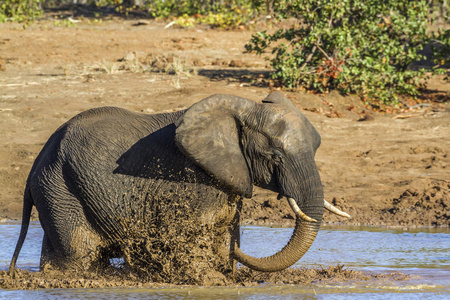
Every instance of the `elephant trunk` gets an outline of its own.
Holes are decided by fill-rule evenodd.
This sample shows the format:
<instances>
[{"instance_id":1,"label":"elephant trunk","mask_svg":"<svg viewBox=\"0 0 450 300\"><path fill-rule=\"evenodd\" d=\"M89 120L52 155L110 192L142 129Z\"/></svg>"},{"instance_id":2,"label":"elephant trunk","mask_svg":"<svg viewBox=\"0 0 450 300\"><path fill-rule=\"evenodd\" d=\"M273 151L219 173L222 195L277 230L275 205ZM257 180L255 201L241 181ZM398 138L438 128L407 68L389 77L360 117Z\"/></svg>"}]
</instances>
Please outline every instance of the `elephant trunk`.
<instances>
[{"instance_id":1,"label":"elephant trunk","mask_svg":"<svg viewBox=\"0 0 450 300\"><path fill-rule=\"evenodd\" d=\"M293 265L304 255L312 244L316 236L319 229L322 217L322 213L314 213L305 211L308 216L319 221L314 222L308 222L296 216L296 225L292 236L290 240L282 250L269 257L257 258L244 254L238 247L234 252L235 259L244 265L254 270L266 272L273 272L280 271ZM319 211L324 209L314 209Z\"/></svg>"},{"instance_id":2,"label":"elephant trunk","mask_svg":"<svg viewBox=\"0 0 450 300\"><path fill-rule=\"evenodd\" d=\"M301 208L298 207L296 212L291 202L290 204L296 215L296 223L293 234L288 242L283 249L271 256L260 258L253 257L245 254L236 246L233 256L237 261L250 268L258 271L271 272L280 271L293 265L305 254L312 244L319 230L324 211L323 188L315 163L309 171L302 174L303 175L309 174L313 176L302 176L300 193L299 197L304 200L303 202L297 201L300 199L295 199ZM289 202L293 199L287 196Z\"/></svg>"}]
</instances>

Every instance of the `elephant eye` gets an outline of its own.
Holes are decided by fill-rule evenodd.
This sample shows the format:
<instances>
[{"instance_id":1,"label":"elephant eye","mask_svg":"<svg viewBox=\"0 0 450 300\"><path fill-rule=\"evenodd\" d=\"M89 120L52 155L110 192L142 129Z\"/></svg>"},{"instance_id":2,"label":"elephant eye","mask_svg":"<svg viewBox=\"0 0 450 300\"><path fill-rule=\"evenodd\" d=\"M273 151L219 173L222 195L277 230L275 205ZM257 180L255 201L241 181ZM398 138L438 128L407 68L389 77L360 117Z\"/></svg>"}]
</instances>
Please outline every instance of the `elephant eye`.
<instances>
[{"instance_id":1,"label":"elephant eye","mask_svg":"<svg viewBox=\"0 0 450 300\"><path fill-rule=\"evenodd\" d=\"M272 158L275 162L280 163L284 160L282 158L283 156L283 155L281 151L277 149L275 149L272 154Z\"/></svg>"}]
</instances>

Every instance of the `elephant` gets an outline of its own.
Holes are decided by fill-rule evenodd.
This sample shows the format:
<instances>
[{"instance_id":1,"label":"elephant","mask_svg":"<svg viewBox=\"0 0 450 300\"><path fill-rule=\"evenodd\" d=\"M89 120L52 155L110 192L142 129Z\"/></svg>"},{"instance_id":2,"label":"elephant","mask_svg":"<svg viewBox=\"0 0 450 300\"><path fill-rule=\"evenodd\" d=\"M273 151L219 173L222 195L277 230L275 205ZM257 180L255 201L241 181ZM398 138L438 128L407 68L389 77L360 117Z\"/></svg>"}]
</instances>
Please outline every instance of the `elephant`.
<instances>
[{"instance_id":1,"label":"elephant","mask_svg":"<svg viewBox=\"0 0 450 300\"><path fill-rule=\"evenodd\" d=\"M191 255L193 260L211 260L211 256L221 256L219 272L233 272L237 261L254 270L272 272L290 267L304 255L314 241L322 220L324 208L343 216L347 215L324 200L323 188L314 157L321 142L319 133L302 113L280 92L272 92L260 103L233 95L216 94L197 102L187 109L170 113L152 114L138 113L115 107L105 107L90 109L77 115L58 128L49 139L36 159L28 177L24 193L22 227L8 272L13 275L18 256L27 233L32 207L36 207L41 225L44 231L40 267L47 265L63 270L88 270L108 263L110 258L126 256L123 245L130 237L130 231L138 224L147 224L163 239L165 233L180 227L187 232L190 226L180 220L189 220L198 225L212 225L226 229L212 233L208 230L201 231L195 241L211 238L219 242L212 254L202 255L203 247ZM289 241L283 249L268 257L258 258L247 255L240 248L239 225L243 199L252 197L254 185L276 192L279 200L286 198L295 215L295 229ZM154 242L146 248L162 247L162 243ZM170 217L162 219L168 213Z\"/></svg>"}]
</instances>

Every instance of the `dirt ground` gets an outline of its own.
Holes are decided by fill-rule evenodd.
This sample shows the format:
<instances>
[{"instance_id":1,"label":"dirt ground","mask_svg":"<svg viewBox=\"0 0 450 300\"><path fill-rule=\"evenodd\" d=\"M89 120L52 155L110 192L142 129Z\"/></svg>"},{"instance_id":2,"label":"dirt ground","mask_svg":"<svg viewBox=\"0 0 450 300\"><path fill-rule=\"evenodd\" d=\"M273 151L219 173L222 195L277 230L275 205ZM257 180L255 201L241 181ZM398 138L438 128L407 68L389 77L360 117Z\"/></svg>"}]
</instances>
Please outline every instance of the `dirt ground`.
<instances>
[{"instance_id":1,"label":"dirt ground","mask_svg":"<svg viewBox=\"0 0 450 300\"><path fill-rule=\"evenodd\" d=\"M81 111L100 106L117 106L131 110L149 113L177 111L215 93L228 93L259 101L273 89L266 78L270 68L263 57L244 53L244 46L253 31L221 31L200 27L185 29L172 27L166 28L167 22L126 20L112 18L97 22L93 19L83 19L78 23L56 22L48 16L47 20L38 21L24 29L21 24L0 24L0 205L0 219L21 219L22 194L27 176L33 162L46 140L62 123ZM355 96L343 96L335 92L322 95L283 91L310 120L322 135L322 144L317 153L316 159L324 184L326 199L353 216L348 220L326 213L324 220L328 224L339 224L410 227L425 226L449 226L450 207L450 109L449 98L450 84L440 76L431 80L422 98L425 102L404 111L393 114L368 111ZM253 198L244 201L244 223L279 226L292 226L293 217L287 204L266 191L257 189Z\"/></svg>"}]
</instances>

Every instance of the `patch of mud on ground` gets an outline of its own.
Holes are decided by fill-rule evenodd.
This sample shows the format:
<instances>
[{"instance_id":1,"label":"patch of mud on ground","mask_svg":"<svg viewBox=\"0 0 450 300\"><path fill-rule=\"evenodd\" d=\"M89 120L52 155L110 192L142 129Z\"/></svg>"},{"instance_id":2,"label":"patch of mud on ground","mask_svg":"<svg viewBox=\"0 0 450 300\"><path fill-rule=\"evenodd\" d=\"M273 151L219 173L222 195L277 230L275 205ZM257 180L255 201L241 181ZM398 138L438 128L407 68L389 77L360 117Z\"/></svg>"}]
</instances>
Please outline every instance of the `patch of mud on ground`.
<instances>
[{"instance_id":1,"label":"patch of mud on ground","mask_svg":"<svg viewBox=\"0 0 450 300\"><path fill-rule=\"evenodd\" d=\"M222 281L209 281L206 275L202 286L257 286L261 284L275 284L279 285L286 284L300 285L315 284L324 284L334 282L356 282L377 280L378 281L401 281L410 279L411 277L402 273L396 272L385 274L376 274L368 273L346 269L341 265L325 267L324 268L300 269L293 268L278 272L268 273L259 272L244 268L238 269L235 276ZM92 273L67 275L67 272L48 271L36 272L17 270L14 278L7 274L7 271L0 271L0 289L24 289L28 290L62 288L96 288L119 287L169 287L174 285L145 281L147 280L137 278L131 275L120 274L116 272L100 275ZM183 285L183 281L178 283Z\"/></svg>"}]
</instances>

